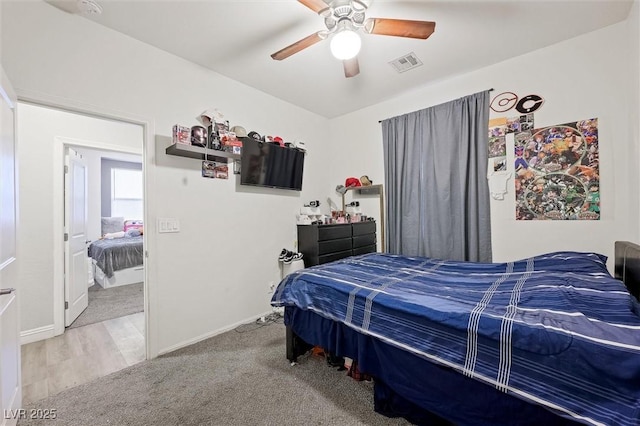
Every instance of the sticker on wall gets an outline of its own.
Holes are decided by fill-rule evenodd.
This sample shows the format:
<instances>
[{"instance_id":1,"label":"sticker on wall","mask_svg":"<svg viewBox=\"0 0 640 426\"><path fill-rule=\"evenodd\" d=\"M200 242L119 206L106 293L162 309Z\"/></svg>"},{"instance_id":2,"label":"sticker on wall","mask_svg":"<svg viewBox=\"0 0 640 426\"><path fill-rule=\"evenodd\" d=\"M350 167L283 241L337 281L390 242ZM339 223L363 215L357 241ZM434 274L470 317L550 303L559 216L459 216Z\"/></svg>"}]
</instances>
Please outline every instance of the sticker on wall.
<instances>
[{"instance_id":1,"label":"sticker on wall","mask_svg":"<svg viewBox=\"0 0 640 426\"><path fill-rule=\"evenodd\" d=\"M508 131L507 122L507 118L497 118L489 121L488 140L489 145L488 148L489 158L497 157L506 155L506 140L505 136Z\"/></svg>"},{"instance_id":2,"label":"sticker on wall","mask_svg":"<svg viewBox=\"0 0 640 426\"><path fill-rule=\"evenodd\" d=\"M497 117L499 118L494 118L489 120L489 129L503 127L507 125L507 119L504 117ZM491 132L490 135L491 137Z\"/></svg>"},{"instance_id":3,"label":"sticker on wall","mask_svg":"<svg viewBox=\"0 0 640 426\"><path fill-rule=\"evenodd\" d=\"M518 97L515 93L511 92L503 92L494 96L494 97L490 104L490 108L494 111L499 113L508 111L512 109L516 105L518 101Z\"/></svg>"},{"instance_id":4,"label":"sticker on wall","mask_svg":"<svg viewBox=\"0 0 640 426\"><path fill-rule=\"evenodd\" d=\"M492 167L494 172L499 172L508 170L507 169L506 156L502 156L498 157L491 158L492 162Z\"/></svg>"},{"instance_id":5,"label":"sticker on wall","mask_svg":"<svg viewBox=\"0 0 640 426\"><path fill-rule=\"evenodd\" d=\"M503 92L498 94L490 101L490 109L497 113L504 113L514 108L521 114L527 114L535 112L541 107L545 100L541 96L534 94L527 95L521 98L519 98L514 92Z\"/></svg>"},{"instance_id":6,"label":"sticker on wall","mask_svg":"<svg viewBox=\"0 0 640 426\"><path fill-rule=\"evenodd\" d=\"M526 114L535 112L541 107L544 102L544 99L538 95L533 94L524 97L519 100L515 106L516 110L522 114Z\"/></svg>"},{"instance_id":7,"label":"sticker on wall","mask_svg":"<svg viewBox=\"0 0 640 426\"><path fill-rule=\"evenodd\" d=\"M501 157L506 155L506 136L500 136L496 137L489 137L489 158Z\"/></svg>"},{"instance_id":8,"label":"sticker on wall","mask_svg":"<svg viewBox=\"0 0 640 426\"><path fill-rule=\"evenodd\" d=\"M202 163L202 176L207 178L228 179L228 167L226 163L203 160Z\"/></svg>"},{"instance_id":9,"label":"sticker on wall","mask_svg":"<svg viewBox=\"0 0 640 426\"><path fill-rule=\"evenodd\" d=\"M524 131L528 131L534 128L534 113L529 113L531 114L521 115L516 117L506 118L507 133L519 133Z\"/></svg>"},{"instance_id":10,"label":"sticker on wall","mask_svg":"<svg viewBox=\"0 0 640 426\"><path fill-rule=\"evenodd\" d=\"M600 220L599 161L598 118L584 120L522 132L515 135L515 162L516 220Z\"/></svg>"}]
</instances>

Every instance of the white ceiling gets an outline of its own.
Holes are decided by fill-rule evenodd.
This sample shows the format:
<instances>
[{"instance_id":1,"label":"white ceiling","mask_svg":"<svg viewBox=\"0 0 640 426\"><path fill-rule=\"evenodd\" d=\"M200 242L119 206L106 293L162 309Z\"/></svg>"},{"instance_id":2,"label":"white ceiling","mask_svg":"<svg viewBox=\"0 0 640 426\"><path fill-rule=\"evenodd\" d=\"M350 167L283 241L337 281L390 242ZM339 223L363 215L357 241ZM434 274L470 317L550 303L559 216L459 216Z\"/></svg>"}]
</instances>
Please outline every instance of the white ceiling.
<instances>
[{"instance_id":1,"label":"white ceiling","mask_svg":"<svg viewBox=\"0 0 640 426\"><path fill-rule=\"evenodd\" d=\"M342 64L330 54L328 39L316 44L282 61L271 60L271 54L292 43L324 28L322 18L295 0L97 0L103 8L103 14L87 18L308 110L329 118L339 116L385 100L416 87L480 68L516 56L625 20L631 8L633 0L515 0L487 1L417 0L409 1L375 0L367 12L367 17L376 17L436 21L436 31L427 41L367 34L362 34L362 49L358 57L361 73L351 79L345 79ZM425 65L403 73L397 73L388 62L413 51ZM46 0L59 7L73 10L76 0Z\"/></svg>"}]
</instances>

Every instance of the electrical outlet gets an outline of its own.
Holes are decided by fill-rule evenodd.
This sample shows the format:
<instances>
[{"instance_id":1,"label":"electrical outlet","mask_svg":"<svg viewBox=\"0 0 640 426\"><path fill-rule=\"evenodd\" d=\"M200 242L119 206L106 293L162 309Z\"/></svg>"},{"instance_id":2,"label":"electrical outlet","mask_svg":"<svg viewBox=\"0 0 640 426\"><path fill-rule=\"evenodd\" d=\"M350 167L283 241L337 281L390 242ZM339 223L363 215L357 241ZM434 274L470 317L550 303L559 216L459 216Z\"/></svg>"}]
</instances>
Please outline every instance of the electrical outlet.
<instances>
[{"instance_id":1,"label":"electrical outlet","mask_svg":"<svg viewBox=\"0 0 640 426\"><path fill-rule=\"evenodd\" d=\"M268 284L269 292L267 293L273 293L275 291L276 285L274 281L269 281Z\"/></svg>"},{"instance_id":2,"label":"electrical outlet","mask_svg":"<svg viewBox=\"0 0 640 426\"><path fill-rule=\"evenodd\" d=\"M293 248L297 250L298 245L298 241L296 240L294 240L293 244Z\"/></svg>"}]
</instances>

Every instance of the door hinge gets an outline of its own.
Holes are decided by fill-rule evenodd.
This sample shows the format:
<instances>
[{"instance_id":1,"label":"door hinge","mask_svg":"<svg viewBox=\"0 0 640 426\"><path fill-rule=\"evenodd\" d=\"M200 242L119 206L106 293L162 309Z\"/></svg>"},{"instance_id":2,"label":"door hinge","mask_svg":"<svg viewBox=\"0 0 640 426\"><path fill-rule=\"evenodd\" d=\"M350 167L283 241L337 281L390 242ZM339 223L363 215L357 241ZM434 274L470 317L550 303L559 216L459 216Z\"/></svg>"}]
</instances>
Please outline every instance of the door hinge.
<instances>
[{"instance_id":1,"label":"door hinge","mask_svg":"<svg viewBox=\"0 0 640 426\"><path fill-rule=\"evenodd\" d=\"M68 301L65 301L64 307L66 311L67 310L69 309Z\"/></svg>"},{"instance_id":2,"label":"door hinge","mask_svg":"<svg viewBox=\"0 0 640 426\"><path fill-rule=\"evenodd\" d=\"M64 168L64 173L68 173L69 170L67 165L65 165Z\"/></svg>"},{"instance_id":3,"label":"door hinge","mask_svg":"<svg viewBox=\"0 0 640 426\"><path fill-rule=\"evenodd\" d=\"M68 241L68 233L65 233L64 236L64 240L65 242Z\"/></svg>"}]
</instances>

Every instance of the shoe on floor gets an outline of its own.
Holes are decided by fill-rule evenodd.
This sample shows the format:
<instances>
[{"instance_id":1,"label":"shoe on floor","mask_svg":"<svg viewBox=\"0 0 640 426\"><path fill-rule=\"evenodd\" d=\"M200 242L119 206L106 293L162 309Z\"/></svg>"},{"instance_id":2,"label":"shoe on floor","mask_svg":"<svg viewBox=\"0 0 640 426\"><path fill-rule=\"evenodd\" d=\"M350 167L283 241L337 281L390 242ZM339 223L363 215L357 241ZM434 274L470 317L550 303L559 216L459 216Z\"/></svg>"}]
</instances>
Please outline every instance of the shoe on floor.
<instances>
[{"instance_id":1,"label":"shoe on floor","mask_svg":"<svg viewBox=\"0 0 640 426\"><path fill-rule=\"evenodd\" d=\"M278 259L279 261L283 261L285 257L286 257L288 253L290 253L289 251L284 248L283 248L279 255Z\"/></svg>"},{"instance_id":2,"label":"shoe on floor","mask_svg":"<svg viewBox=\"0 0 640 426\"><path fill-rule=\"evenodd\" d=\"M293 261L302 259L304 254L300 253L289 252L289 253L285 258L283 261L283 263L288 264L292 263Z\"/></svg>"}]
</instances>

